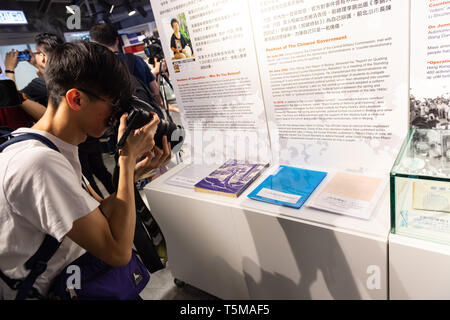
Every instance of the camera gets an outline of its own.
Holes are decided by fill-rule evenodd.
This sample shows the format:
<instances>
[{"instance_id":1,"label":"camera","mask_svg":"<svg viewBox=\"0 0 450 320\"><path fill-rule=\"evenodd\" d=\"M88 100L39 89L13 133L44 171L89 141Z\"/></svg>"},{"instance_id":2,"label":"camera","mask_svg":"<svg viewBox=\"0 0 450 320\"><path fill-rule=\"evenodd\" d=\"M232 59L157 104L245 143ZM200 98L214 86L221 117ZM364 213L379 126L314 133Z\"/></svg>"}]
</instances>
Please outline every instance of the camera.
<instances>
[{"instance_id":1,"label":"camera","mask_svg":"<svg viewBox=\"0 0 450 320\"><path fill-rule=\"evenodd\" d=\"M113 116L117 126L121 115L126 112L128 113L127 120L127 128L117 144L117 149L122 147L131 131L138 129L149 123L153 118L154 109L151 105L133 95L131 98L121 103L119 111ZM165 119L160 119L155 136L154 137L155 145L161 149L163 148L163 136L167 136L168 142L169 142L173 153L177 153L180 149L184 141L185 132L183 127Z\"/></svg>"},{"instance_id":2,"label":"camera","mask_svg":"<svg viewBox=\"0 0 450 320\"><path fill-rule=\"evenodd\" d=\"M165 58L163 53L161 41L156 37L154 36L150 36L152 37L146 37L143 41L145 44L144 51L146 55L149 59L149 63L153 65L154 65L154 58L156 58L158 62Z\"/></svg>"},{"instance_id":3,"label":"camera","mask_svg":"<svg viewBox=\"0 0 450 320\"><path fill-rule=\"evenodd\" d=\"M28 51L19 51L18 54L18 60L19 62L24 61L30 61L31 57Z\"/></svg>"}]
</instances>

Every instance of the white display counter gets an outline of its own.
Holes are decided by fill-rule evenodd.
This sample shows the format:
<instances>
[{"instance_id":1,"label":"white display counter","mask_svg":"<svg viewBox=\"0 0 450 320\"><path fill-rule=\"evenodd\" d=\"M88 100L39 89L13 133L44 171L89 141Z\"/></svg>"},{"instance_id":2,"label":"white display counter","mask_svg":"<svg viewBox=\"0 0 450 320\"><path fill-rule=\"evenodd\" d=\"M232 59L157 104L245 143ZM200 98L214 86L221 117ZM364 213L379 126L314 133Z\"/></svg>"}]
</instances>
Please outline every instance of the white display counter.
<instances>
[{"instance_id":1,"label":"white display counter","mask_svg":"<svg viewBox=\"0 0 450 320\"><path fill-rule=\"evenodd\" d=\"M388 299L388 254L389 216L389 195L387 187L372 216L368 221L307 208L308 202L299 210L264 203L248 199L247 194L266 178L275 168L270 168L237 199L211 194L201 193L185 188L169 185L163 182L187 165L181 164L146 186L144 190L153 215L160 226L166 240L170 265L174 277L223 299Z\"/></svg>"},{"instance_id":2,"label":"white display counter","mask_svg":"<svg viewBox=\"0 0 450 320\"><path fill-rule=\"evenodd\" d=\"M389 273L390 299L394 300L405 299L450 299L450 246L412 238L399 235L391 234L389 237Z\"/></svg>"}]
</instances>

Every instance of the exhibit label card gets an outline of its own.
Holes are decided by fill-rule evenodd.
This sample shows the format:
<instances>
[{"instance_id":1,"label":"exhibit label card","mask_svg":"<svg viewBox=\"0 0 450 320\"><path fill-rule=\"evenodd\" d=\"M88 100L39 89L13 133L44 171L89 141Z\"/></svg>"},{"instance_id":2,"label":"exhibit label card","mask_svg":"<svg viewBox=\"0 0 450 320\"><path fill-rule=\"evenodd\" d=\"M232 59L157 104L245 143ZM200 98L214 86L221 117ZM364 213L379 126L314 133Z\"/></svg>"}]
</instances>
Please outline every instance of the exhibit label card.
<instances>
[{"instance_id":1,"label":"exhibit label card","mask_svg":"<svg viewBox=\"0 0 450 320\"><path fill-rule=\"evenodd\" d=\"M296 195L267 188L262 188L257 194L256 192L256 196L267 199L274 200L281 202L285 202L291 204L295 204L303 197L300 195Z\"/></svg>"},{"instance_id":2,"label":"exhibit label card","mask_svg":"<svg viewBox=\"0 0 450 320\"><path fill-rule=\"evenodd\" d=\"M169 178L165 180L165 183L171 185L192 189L194 189L194 185L207 176L211 172L216 169L217 169L217 165L209 165L209 166L197 164L190 164L175 174L174 174Z\"/></svg>"},{"instance_id":3,"label":"exhibit label card","mask_svg":"<svg viewBox=\"0 0 450 320\"><path fill-rule=\"evenodd\" d=\"M448 182L444 182L432 180L419 180L413 182L413 203L412 207L417 210L421 210L445 212L450 212L450 190Z\"/></svg>"},{"instance_id":4,"label":"exhibit label card","mask_svg":"<svg viewBox=\"0 0 450 320\"><path fill-rule=\"evenodd\" d=\"M355 0L351 1L334 1L324 0L298 1L249 1L256 47L274 157L281 163L302 166L310 165L341 170L353 170L357 168L361 173L374 172L388 172L407 133L408 101L408 0L380 1Z\"/></svg>"},{"instance_id":5,"label":"exhibit label card","mask_svg":"<svg viewBox=\"0 0 450 320\"><path fill-rule=\"evenodd\" d=\"M396 186L395 190L396 204L396 210L397 212L395 224L395 233L408 236L417 237L442 243L450 244L450 215L446 212L449 206L448 187L445 183L438 181L432 181L422 180L412 181L410 178L396 177Z\"/></svg>"},{"instance_id":6,"label":"exhibit label card","mask_svg":"<svg viewBox=\"0 0 450 320\"><path fill-rule=\"evenodd\" d=\"M208 0L199 1L183 0L156 0L151 3L176 97L188 135L185 143L191 146L191 159L194 163L221 164L230 158L258 162L270 161L272 157L270 149L265 111L263 102L248 5L247 1L237 0L220 1Z\"/></svg>"}]
</instances>

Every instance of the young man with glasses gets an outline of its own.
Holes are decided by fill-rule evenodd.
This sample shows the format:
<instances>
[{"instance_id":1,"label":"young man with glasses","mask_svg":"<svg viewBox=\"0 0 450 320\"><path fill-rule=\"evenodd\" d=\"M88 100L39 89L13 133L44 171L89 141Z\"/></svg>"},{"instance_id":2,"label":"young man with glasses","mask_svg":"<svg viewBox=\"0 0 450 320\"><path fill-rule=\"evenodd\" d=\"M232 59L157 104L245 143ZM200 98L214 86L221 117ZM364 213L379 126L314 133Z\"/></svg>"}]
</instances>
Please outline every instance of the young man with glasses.
<instances>
[{"instance_id":1,"label":"young man with glasses","mask_svg":"<svg viewBox=\"0 0 450 320\"><path fill-rule=\"evenodd\" d=\"M49 56L56 47L64 43L63 40L54 34L48 33L42 33L35 36L36 52L29 51L31 58L28 62L36 68L38 77L32 80L21 92L30 100L35 101L44 106L48 104L47 90L44 77L45 68L48 63ZM100 180L109 194L115 192L111 174L107 169L103 161L101 151L101 145L99 140L90 136L79 147L79 155L82 166L83 174L86 177L93 188L100 196L103 196L94 178L94 174ZM7 54L5 61L6 69L10 71L14 70L17 65L17 51L14 50ZM6 73L10 78L14 80L14 73ZM41 116L44 111L39 110Z\"/></svg>"},{"instance_id":2,"label":"young man with glasses","mask_svg":"<svg viewBox=\"0 0 450 320\"><path fill-rule=\"evenodd\" d=\"M120 171L117 192L103 200L88 186L82 187L83 180L78 155L77 145L84 141L88 135L95 137L102 136L117 111L118 101L126 101L134 91L128 70L116 55L102 45L84 42L62 44L53 51L45 70L49 101L45 114L31 129L22 128L12 134L34 133L49 139L60 151L55 151L36 140L26 140L8 146L0 154L0 270L11 279L24 279L29 272L23 264L36 252L47 233L63 243L49 261L46 271L36 279L34 287L41 295L46 296L52 280L64 267L87 251L112 266L122 266L127 264L131 257L136 220L134 192L134 181L136 176L158 167L170 157L168 144L166 139L164 152L154 147L154 137L159 120L156 114L149 124L132 132L119 152ZM13 299L17 293L0 279L0 298ZM121 116L118 136L121 137L126 128L126 114Z\"/></svg>"}]
</instances>

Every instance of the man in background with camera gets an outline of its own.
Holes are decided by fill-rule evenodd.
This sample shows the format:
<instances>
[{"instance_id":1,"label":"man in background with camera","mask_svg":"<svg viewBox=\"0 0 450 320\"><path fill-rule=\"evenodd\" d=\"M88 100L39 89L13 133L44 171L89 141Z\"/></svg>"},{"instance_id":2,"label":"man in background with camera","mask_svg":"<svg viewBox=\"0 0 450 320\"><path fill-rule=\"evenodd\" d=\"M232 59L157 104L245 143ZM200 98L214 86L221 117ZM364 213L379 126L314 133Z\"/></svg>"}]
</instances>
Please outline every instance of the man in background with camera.
<instances>
[{"instance_id":1,"label":"man in background with camera","mask_svg":"<svg viewBox=\"0 0 450 320\"><path fill-rule=\"evenodd\" d=\"M21 92L24 101L18 106L12 106L0 109L0 125L7 126L16 129L20 127L29 127L44 114L47 103L47 92L45 82L43 75L48 54L58 45L63 41L55 35L44 33L36 36L35 39L37 51L33 53L29 50L20 52L16 50L12 50L5 55L5 75L15 82L15 69L20 61L26 61L36 68L38 77L32 80Z\"/></svg>"},{"instance_id":2,"label":"man in background with camera","mask_svg":"<svg viewBox=\"0 0 450 320\"><path fill-rule=\"evenodd\" d=\"M165 109L160 95L159 86L156 81L155 77L150 70L150 69L143 59L138 56L131 54L124 54L119 52L119 40L117 31L111 24L105 23L94 25L90 30L90 34L91 40L105 46L118 55L120 59L126 63L129 68L130 73L137 78L144 84L147 85L160 108Z\"/></svg>"},{"instance_id":3,"label":"man in background with camera","mask_svg":"<svg viewBox=\"0 0 450 320\"><path fill-rule=\"evenodd\" d=\"M10 279L23 279L29 273L24 264L36 251L47 233L62 243L48 264L46 271L38 277L34 286L41 295L46 296L53 278L68 264L86 251L112 266L122 266L127 264L131 257L136 220L134 186L135 177L160 166L168 159L162 156L162 152L154 154L154 138L159 121L155 113L150 122L139 129L132 130L118 152L120 168L117 192L102 200L89 186L84 185L78 155L77 145L84 141L88 135L101 137L112 121L120 118L118 133L119 140L127 128L127 114L120 114L127 108L133 89L128 70L112 52L103 46L85 41L60 45L51 54L45 72L49 101L45 114L31 129L23 128L14 132L13 136L32 133L45 137L58 148L59 153L37 140L21 141L5 148L0 154L0 208L0 270ZM0 299L14 299L16 292L0 279Z\"/></svg>"},{"instance_id":4,"label":"man in background with camera","mask_svg":"<svg viewBox=\"0 0 450 320\"><path fill-rule=\"evenodd\" d=\"M54 34L46 33L42 33L35 36L36 52L31 52L30 50L26 50L29 55L29 60L26 60L37 69L37 78L34 78L22 91L26 97L41 104L46 107L47 103L47 91L44 76L44 72L48 57L57 46L63 43L63 40ZM6 74L15 81L14 74L14 70L17 65L17 51L13 51L7 54L7 58L12 53L16 59L10 59L11 63L7 66L5 60L5 65L7 70Z\"/></svg>"}]
</instances>

